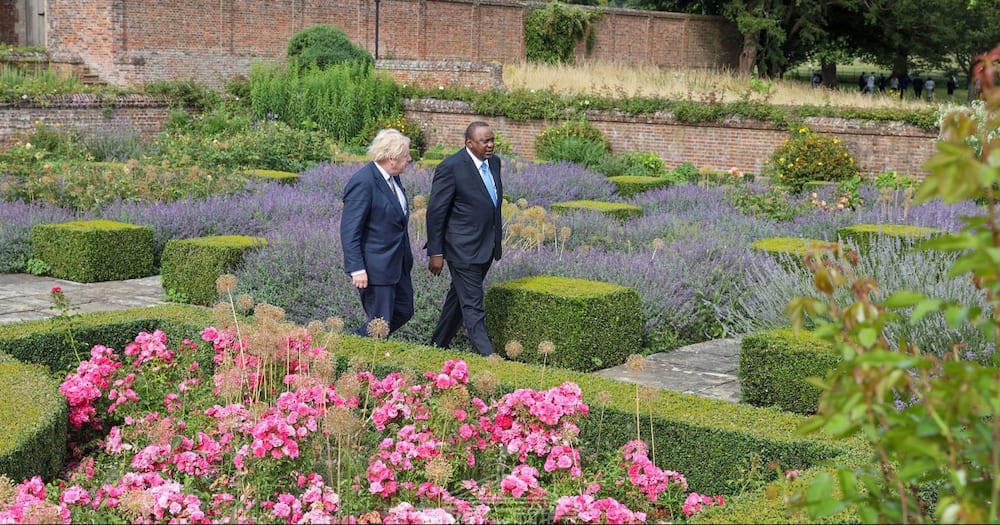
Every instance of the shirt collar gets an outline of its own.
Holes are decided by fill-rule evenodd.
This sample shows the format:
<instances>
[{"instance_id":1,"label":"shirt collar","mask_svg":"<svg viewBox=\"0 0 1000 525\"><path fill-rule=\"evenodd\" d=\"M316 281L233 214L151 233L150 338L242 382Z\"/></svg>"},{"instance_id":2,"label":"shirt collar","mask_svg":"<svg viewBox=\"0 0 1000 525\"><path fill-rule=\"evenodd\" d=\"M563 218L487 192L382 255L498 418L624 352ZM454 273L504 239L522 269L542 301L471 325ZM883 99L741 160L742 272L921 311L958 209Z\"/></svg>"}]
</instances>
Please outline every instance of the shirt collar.
<instances>
[{"instance_id":1,"label":"shirt collar","mask_svg":"<svg viewBox=\"0 0 1000 525\"><path fill-rule=\"evenodd\" d=\"M390 178L390 175L386 172L384 168L376 162L374 164L380 173L383 179L387 181L388 182Z\"/></svg>"},{"instance_id":2,"label":"shirt collar","mask_svg":"<svg viewBox=\"0 0 1000 525\"><path fill-rule=\"evenodd\" d=\"M477 168L481 166L483 162L487 161L484 159L480 159L475 155L468 148L467 147L466 150L473 161L477 167Z\"/></svg>"}]
</instances>

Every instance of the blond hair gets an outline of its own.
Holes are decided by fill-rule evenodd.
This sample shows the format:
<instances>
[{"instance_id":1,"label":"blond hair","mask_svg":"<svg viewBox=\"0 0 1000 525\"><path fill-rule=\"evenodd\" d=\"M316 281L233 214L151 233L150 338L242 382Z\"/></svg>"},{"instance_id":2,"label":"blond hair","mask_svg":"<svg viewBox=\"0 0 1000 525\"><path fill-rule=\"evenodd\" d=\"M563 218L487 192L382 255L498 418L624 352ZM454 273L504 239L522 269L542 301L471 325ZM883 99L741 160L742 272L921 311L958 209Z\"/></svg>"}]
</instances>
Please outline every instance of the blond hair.
<instances>
[{"instance_id":1,"label":"blond hair","mask_svg":"<svg viewBox=\"0 0 1000 525\"><path fill-rule=\"evenodd\" d=\"M376 162L388 159L398 159L403 157L410 149L410 139L398 130L393 128L387 128L379 131L374 138L368 148L368 152L371 159Z\"/></svg>"}]
</instances>

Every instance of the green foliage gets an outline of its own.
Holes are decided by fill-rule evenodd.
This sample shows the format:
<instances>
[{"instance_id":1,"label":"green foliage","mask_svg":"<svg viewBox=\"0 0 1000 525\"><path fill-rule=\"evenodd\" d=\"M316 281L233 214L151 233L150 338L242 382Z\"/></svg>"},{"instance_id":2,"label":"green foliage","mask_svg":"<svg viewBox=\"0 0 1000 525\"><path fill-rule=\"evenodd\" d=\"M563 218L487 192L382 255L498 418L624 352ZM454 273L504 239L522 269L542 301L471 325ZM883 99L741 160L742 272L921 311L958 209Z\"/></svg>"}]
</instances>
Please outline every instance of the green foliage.
<instances>
[{"instance_id":1,"label":"green foliage","mask_svg":"<svg viewBox=\"0 0 1000 525\"><path fill-rule=\"evenodd\" d=\"M296 33L289 41L287 48L287 56L290 62L294 62L299 68L307 68L315 66L321 69L325 69L331 66L346 63L359 63L369 66L374 65L374 59L365 49L354 44L343 31L333 25L319 24L310 27Z\"/></svg>"},{"instance_id":2,"label":"green foliage","mask_svg":"<svg viewBox=\"0 0 1000 525\"><path fill-rule=\"evenodd\" d=\"M364 137L363 144L369 144L380 130L388 128L393 128L399 131L410 139L410 149L418 154L413 154L413 158L419 158L419 152L424 149L424 140L423 131L420 125L410 121L402 113L389 117L382 117L373 122L365 132Z\"/></svg>"},{"instance_id":3,"label":"green foliage","mask_svg":"<svg viewBox=\"0 0 1000 525\"><path fill-rule=\"evenodd\" d=\"M689 162L684 162L675 168L662 175L673 183L679 183L677 184L693 182L699 179L701 175L700 172L696 166Z\"/></svg>"},{"instance_id":4,"label":"green foliage","mask_svg":"<svg viewBox=\"0 0 1000 525\"><path fill-rule=\"evenodd\" d=\"M836 182L849 179L859 175L859 171L852 155L842 143L836 138L813 132L807 128L801 128L772 153L765 169L774 183L787 187L793 193L800 193L808 181L831 181Z\"/></svg>"},{"instance_id":5,"label":"green foliage","mask_svg":"<svg viewBox=\"0 0 1000 525\"><path fill-rule=\"evenodd\" d=\"M550 209L554 213L566 212L580 210L587 210L596 211L616 218L622 221L641 216L643 211L641 207L631 204L590 200L579 200L573 201L555 202L550 205Z\"/></svg>"},{"instance_id":6,"label":"green foliage","mask_svg":"<svg viewBox=\"0 0 1000 525\"><path fill-rule=\"evenodd\" d=\"M761 407L777 406L781 409L802 414L814 414L819 404L820 390L805 380L810 377L824 377L840 362L840 355L834 352L829 344L804 331L796 333L787 328L745 335L741 340L738 372L742 402Z\"/></svg>"},{"instance_id":7,"label":"green foliage","mask_svg":"<svg viewBox=\"0 0 1000 525\"><path fill-rule=\"evenodd\" d=\"M50 269L48 264L44 261L40 259L34 258L29 258L26 267L27 271L33 275L40 276L46 274Z\"/></svg>"},{"instance_id":8,"label":"green foliage","mask_svg":"<svg viewBox=\"0 0 1000 525\"><path fill-rule=\"evenodd\" d=\"M666 173L666 165L662 158L656 153L643 151L634 151L621 155L626 167L623 175L634 176L660 177Z\"/></svg>"},{"instance_id":9,"label":"green foliage","mask_svg":"<svg viewBox=\"0 0 1000 525\"><path fill-rule=\"evenodd\" d=\"M322 70L316 67L302 68L291 65L287 68L256 63L251 68L250 77L253 113L258 119L279 120L297 129L324 131L335 142L347 144L366 145L367 132L382 119L394 118L403 113L403 104L400 89L391 77L376 73L372 64L350 62L331 66Z\"/></svg>"},{"instance_id":10,"label":"green foliage","mask_svg":"<svg viewBox=\"0 0 1000 525\"><path fill-rule=\"evenodd\" d=\"M550 2L543 8L532 9L525 18L524 35L527 59L534 62L553 63L573 63L575 59L574 49L579 41L586 39L586 49L589 54L596 40L593 29L593 24L603 13L599 10L587 10L575 7L569 7L559 2Z\"/></svg>"},{"instance_id":11,"label":"green foliage","mask_svg":"<svg viewBox=\"0 0 1000 525\"><path fill-rule=\"evenodd\" d=\"M486 294L487 327L492 340L503 342L519 341L525 350L516 359L527 362L588 371L622 364L630 354L637 353L641 343L642 314L638 295L635 290L608 283L549 276L534 276L492 286ZM539 346L544 340L554 344L554 351L548 354ZM593 333L601 333L603 337L595 338Z\"/></svg>"},{"instance_id":12,"label":"green foliage","mask_svg":"<svg viewBox=\"0 0 1000 525\"><path fill-rule=\"evenodd\" d=\"M263 180L271 180L279 182L283 184L293 185L297 183L300 177L298 173L294 173L285 171L277 170L253 169L247 171L247 174Z\"/></svg>"},{"instance_id":13,"label":"green foliage","mask_svg":"<svg viewBox=\"0 0 1000 525\"><path fill-rule=\"evenodd\" d=\"M877 302L872 293L879 284L854 272L856 255L843 250L810 264L821 299L800 297L788 306L794 325L799 326L807 315L821 320L816 333L833 344L844 361L818 385L823 391L818 415L802 427L804 432L823 432L836 437L863 437L875 453L865 469L840 469L835 476L816 477L801 497L811 516L823 516L852 505L865 522L894 522L989 523L1000 521L1000 465L1000 440L995 439L1000 423L1000 382L996 373L1000 356L994 351L988 365L966 360L959 348L942 359L903 337L894 351L883 331L889 323L899 320L914 323L930 314L943 314L950 328L973 326L995 345L1000 329L1000 275L996 271L996 255L1000 249L1000 228L993 219L998 200L993 186L1000 183L1000 173L987 150L977 150L974 144L998 128L995 118L985 127L972 125L967 114L951 113L945 120L939 150L926 165L931 171L917 191L917 201L983 199L983 214L966 218L966 226L959 232L942 235L924 243L925 248L960 253L950 274L967 276L986 297L988 308L924 296L919 292L899 291ZM985 55L976 66L988 113L995 116L1000 110L1000 91L994 86L993 65L1000 57L1000 46ZM849 290L848 300L836 300L838 291ZM829 498L837 481L842 492L834 499Z\"/></svg>"},{"instance_id":14,"label":"green foliage","mask_svg":"<svg viewBox=\"0 0 1000 525\"><path fill-rule=\"evenodd\" d=\"M79 78L71 76L61 76L47 69L28 71L2 63L0 67L0 102L10 102L14 103L25 102L43 103L54 95L74 93L86 93L105 94L112 97L118 92L113 88L88 86L83 84Z\"/></svg>"},{"instance_id":15,"label":"green foliage","mask_svg":"<svg viewBox=\"0 0 1000 525\"><path fill-rule=\"evenodd\" d=\"M220 295L216 288L216 281L220 275L234 272L241 263L246 251L264 245L264 239L238 235L226 235L172 240L167 242L162 255L161 264L162 286L167 290L174 290L176 294L186 296L189 303L207 306L213 305Z\"/></svg>"},{"instance_id":16,"label":"green foliage","mask_svg":"<svg viewBox=\"0 0 1000 525\"><path fill-rule=\"evenodd\" d=\"M45 261L50 267L50 273L53 277L86 283L130 279L152 275L153 267L154 233L152 228L105 220L86 220L54 224L36 224L32 229L32 252L34 257ZM112 258L107 254L116 254Z\"/></svg>"},{"instance_id":17,"label":"green foliage","mask_svg":"<svg viewBox=\"0 0 1000 525\"><path fill-rule=\"evenodd\" d=\"M739 186L726 192L726 199L737 209L747 215L779 221L792 221L799 212L799 208L790 201L786 191L778 187L770 187L762 192L747 186Z\"/></svg>"},{"instance_id":18,"label":"green foliage","mask_svg":"<svg viewBox=\"0 0 1000 525\"><path fill-rule=\"evenodd\" d=\"M803 263L803 258L807 253L823 251L829 248L829 243L821 240L790 237L773 237L760 239L751 244L751 248L768 254L775 258L778 262L788 268L795 266L801 267Z\"/></svg>"},{"instance_id":19,"label":"green foliage","mask_svg":"<svg viewBox=\"0 0 1000 525\"><path fill-rule=\"evenodd\" d=\"M938 229L908 225L878 224L857 224L838 228L836 236L844 242L849 242L855 246L862 256L868 254L876 236L893 237L901 240L904 248L911 249L921 241L946 233Z\"/></svg>"},{"instance_id":20,"label":"green foliage","mask_svg":"<svg viewBox=\"0 0 1000 525\"><path fill-rule=\"evenodd\" d=\"M591 164L571 160L589 166L596 165L604 155L610 151L610 145L602 131L588 121L581 119L577 120L569 120L559 125L546 127L535 139L536 157L543 160L570 160L557 154L575 154L580 161L594 162Z\"/></svg>"},{"instance_id":21,"label":"green foliage","mask_svg":"<svg viewBox=\"0 0 1000 525\"><path fill-rule=\"evenodd\" d=\"M218 107L221 101L219 93L205 85L190 80L186 81L180 80L164 80L151 82L144 87L144 93L163 95L174 105L184 108L189 108L196 111L210 111Z\"/></svg>"},{"instance_id":22,"label":"green foliage","mask_svg":"<svg viewBox=\"0 0 1000 525\"><path fill-rule=\"evenodd\" d=\"M164 299L165 301L186 304L190 303L190 298L185 294L180 292L173 288L170 288L165 290Z\"/></svg>"},{"instance_id":23,"label":"green foliage","mask_svg":"<svg viewBox=\"0 0 1000 525\"><path fill-rule=\"evenodd\" d=\"M617 193L624 197L631 197L643 192L654 189L668 187L672 182L662 177L624 175L609 177L609 180L615 185Z\"/></svg>"},{"instance_id":24,"label":"green foliage","mask_svg":"<svg viewBox=\"0 0 1000 525\"><path fill-rule=\"evenodd\" d=\"M65 459L68 415L65 398L59 390L59 380L54 377L42 366L12 361L5 356L0 361L0 384L4 385L4 395L0 396L0 425L4 430L0 435L0 474L12 480L24 480L40 474L45 480L51 480L61 471Z\"/></svg>"}]
</instances>

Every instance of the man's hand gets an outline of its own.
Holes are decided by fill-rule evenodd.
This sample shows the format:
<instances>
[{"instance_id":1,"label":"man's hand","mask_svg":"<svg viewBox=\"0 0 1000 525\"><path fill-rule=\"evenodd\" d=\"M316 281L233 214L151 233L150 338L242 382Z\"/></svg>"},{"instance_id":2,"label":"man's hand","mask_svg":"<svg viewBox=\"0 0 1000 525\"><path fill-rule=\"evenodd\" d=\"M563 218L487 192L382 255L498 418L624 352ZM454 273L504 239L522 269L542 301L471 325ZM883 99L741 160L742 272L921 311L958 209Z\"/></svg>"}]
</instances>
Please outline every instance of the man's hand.
<instances>
[{"instance_id":1,"label":"man's hand","mask_svg":"<svg viewBox=\"0 0 1000 525\"><path fill-rule=\"evenodd\" d=\"M428 264L428 269L432 274L436 276L440 275L444 265L444 259L442 255L435 255L429 257Z\"/></svg>"},{"instance_id":2,"label":"man's hand","mask_svg":"<svg viewBox=\"0 0 1000 525\"><path fill-rule=\"evenodd\" d=\"M352 275L352 283L355 287L360 289L368 287L368 277L366 272L363 271L355 275Z\"/></svg>"}]
</instances>

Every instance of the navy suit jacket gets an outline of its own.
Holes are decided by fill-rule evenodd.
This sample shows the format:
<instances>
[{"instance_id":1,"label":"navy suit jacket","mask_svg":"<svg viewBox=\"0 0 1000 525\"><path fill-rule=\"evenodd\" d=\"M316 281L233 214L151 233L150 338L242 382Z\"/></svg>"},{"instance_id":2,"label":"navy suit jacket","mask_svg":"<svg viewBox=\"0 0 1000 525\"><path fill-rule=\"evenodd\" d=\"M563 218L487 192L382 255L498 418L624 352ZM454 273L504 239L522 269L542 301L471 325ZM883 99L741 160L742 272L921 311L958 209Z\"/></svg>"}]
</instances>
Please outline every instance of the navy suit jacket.
<instances>
[{"instance_id":1,"label":"navy suit jacket","mask_svg":"<svg viewBox=\"0 0 1000 525\"><path fill-rule=\"evenodd\" d=\"M447 261L462 264L480 264L501 258L502 219L500 205L494 206L479 170L465 147L441 162L435 170L426 215L427 245L427 255L443 255ZM503 187L501 177L501 159L494 153L488 162L495 184L499 203L503 198Z\"/></svg>"},{"instance_id":2,"label":"navy suit jacket","mask_svg":"<svg viewBox=\"0 0 1000 525\"><path fill-rule=\"evenodd\" d=\"M372 161L352 176L345 188L343 213L340 230L345 272L349 274L355 271L366 270L370 285L396 285L404 273L409 274L413 265L413 259L408 232L409 213L404 213L395 194ZM395 180L402 190L398 175Z\"/></svg>"}]
</instances>

